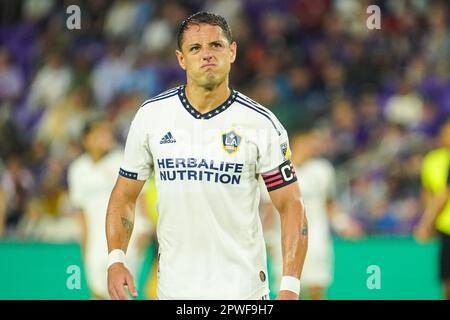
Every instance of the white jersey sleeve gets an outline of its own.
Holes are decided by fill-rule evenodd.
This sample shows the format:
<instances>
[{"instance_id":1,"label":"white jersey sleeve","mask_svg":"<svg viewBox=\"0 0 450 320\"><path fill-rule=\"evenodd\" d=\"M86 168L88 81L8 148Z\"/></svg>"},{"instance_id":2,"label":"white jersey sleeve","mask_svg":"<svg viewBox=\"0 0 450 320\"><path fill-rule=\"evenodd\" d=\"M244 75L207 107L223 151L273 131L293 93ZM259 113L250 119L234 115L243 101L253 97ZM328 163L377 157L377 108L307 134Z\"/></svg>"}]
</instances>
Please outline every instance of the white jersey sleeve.
<instances>
[{"instance_id":1,"label":"white jersey sleeve","mask_svg":"<svg viewBox=\"0 0 450 320\"><path fill-rule=\"evenodd\" d=\"M271 115L269 124L273 125L267 128L267 135L260 143L258 147L259 151L259 155L257 167L257 173L261 174L264 181L269 192L285 186L297 181L294 169L290 160L291 153L289 145L288 133L272 113Z\"/></svg>"},{"instance_id":2,"label":"white jersey sleeve","mask_svg":"<svg viewBox=\"0 0 450 320\"><path fill-rule=\"evenodd\" d=\"M124 157L119 174L127 178L138 180L146 180L153 175L153 160L150 148L149 147L146 127L143 122L143 108L140 108L136 114L131 124L127 139L124 153Z\"/></svg>"},{"instance_id":3,"label":"white jersey sleeve","mask_svg":"<svg viewBox=\"0 0 450 320\"><path fill-rule=\"evenodd\" d=\"M271 121L273 125L267 128L267 136L261 142L259 146L260 154L259 159L259 169L258 173L262 174L270 171L280 166L281 164L290 159L290 153L288 137L287 131L283 127L273 115Z\"/></svg>"}]
</instances>

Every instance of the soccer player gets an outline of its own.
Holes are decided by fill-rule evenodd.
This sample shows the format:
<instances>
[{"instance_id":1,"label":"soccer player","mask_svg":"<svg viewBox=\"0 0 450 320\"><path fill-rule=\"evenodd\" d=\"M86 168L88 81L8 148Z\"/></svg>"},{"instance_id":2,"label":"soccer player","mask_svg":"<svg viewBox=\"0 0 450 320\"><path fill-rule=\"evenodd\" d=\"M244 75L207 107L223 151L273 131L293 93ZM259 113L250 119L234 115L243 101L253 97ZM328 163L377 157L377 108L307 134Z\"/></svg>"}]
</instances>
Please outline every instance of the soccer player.
<instances>
[{"instance_id":1,"label":"soccer player","mask_svg":"<svg viewBox=\"0 0 450 320\"><path fill-rule=\"evenodd\" d=\"M108 121L100 117L95 117L86 124L83 135L83 144L86 151L71 163L68 170L69 197L78 215L82 232L81 244L87 281L93 299L108 299L106 270L108 257L107 252L107 244L104 229L104 223L109 196L116 180L117 169L120 165L123 158L123 151L119 148L115 148L111 125ZM130 256L130 267L133 271L137 271L139 260L139 249L135 242L149 232L149 223L145 223L145 216L140 209L137 217L140 229L135 232L131 241L129 256Z\"/></svg>"},{"instance_id":2,"label":"soccer player","mask_svg":"<svg viewBox=\"0 0 450 320\"><path fill-rule=\"evenodd\" d=\"M333 165L326 159L320 156L321 134L316 128L305 128L293 133L291 143L293 153L292 160L302 191L302 195L305 205L309 212L308 217L309 232L308 249L302 273L302 285L304 289L304 297L314 300L321 300L326 298L326 290L331 284L333 272L333 247L331 235L332 228L340 237L351 239L360 238L363 234L362 228L349 216L344 213L335 198L335 171ZM281 268L281 247L277 237L272 235L269 239L274 270ZM275 231L270 230L269 234L277 234L278 219L272 219ZM266 199L263 192L262 203ZM274 284L280 280L275 277Z\"/></svg>"},{"instance_id":3,"label":"soccer player","mask_svg":"<svg viewBox=\"0 0 450 320\"><path fill-rule=\"evenodd\" d=\"M422 165L421 176L423 189L424 211L423 215L415 230L414 235L417 241L421 242L425 242L433 237L437 231L440 244L439 257L440 255L439 271L440 277L443 284L444 298L450 301L450 118L448 118L442 127L440 133L440 147L429 152L425 157Z\"/></svg>"},{"instance_id":4,"label":"soccer player","mask_svg":"<svg viewBox=\"0 0 450 320\"><path fill-rule=\"evenodd\" d=\"M126 285L132 296L136 296L133 277L127 268L125 253L133 227L134 203L144 183L151 175L155 175L159 215L157 234L159 246L158 299L265 299L269 293L265 246L258 211L259 194L258 179L262 175L275 207L280 211L283 243L283 278L278 299L298 299L302 266L307 248L307 222L295 173L289 159L290 155L287 132L271 112L251 99L229 87L229 71L236 57L237 45L224 18L205 12L199 12L186 19L180 26L176 54L179 64L186 72L186 84L167 91L144 102L132 122L126 143L124 160L109 202L106 222L109 256L108 282L109 292L113 299L127 299Z\"/></svg>"}]
</instances>

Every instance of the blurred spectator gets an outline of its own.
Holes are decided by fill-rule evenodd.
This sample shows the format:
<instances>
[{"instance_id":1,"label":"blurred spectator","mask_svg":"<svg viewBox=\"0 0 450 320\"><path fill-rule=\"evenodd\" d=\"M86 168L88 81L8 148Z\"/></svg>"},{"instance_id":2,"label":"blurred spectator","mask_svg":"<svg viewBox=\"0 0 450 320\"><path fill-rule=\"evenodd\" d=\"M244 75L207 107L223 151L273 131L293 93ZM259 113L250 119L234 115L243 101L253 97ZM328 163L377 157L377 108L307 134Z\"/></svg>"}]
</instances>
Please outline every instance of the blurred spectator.
<instances>
[{"instance_id":1,"label":"blurred spectator","mask_svg":"<svg viewBox=\"0 0 450 320\"><path fill-rule=\"evenodd\" d=\"M423 101L420 96L410 83L406 82L401 84L399 92L388 100L386 107L385 114L388 121L402 125L407 127L411 129L417 127L420 122L422 117L423 107Z\"/></svg>"},{"instance_id":2,"label":"blurred spectator","mask_svg":"<svg viewBox=\"0 0 450 320\"><path fill-rule=\"evenodd\" d=\"M94 61L93 54L89 51L90 47L86 48L81 48L74 54L73 65L73 77L71 83L71 88L76 87L84 87L89 91L92 87L92 82L91 75L93 64L93 59Z\"/></svg>"},{"instance_id":3,"label":"blurred spectator","mask_svg":"<svg viewBox=\"0 0 450 320\"><path fill-rule=\"evenodd\" d=\"M46 212L42 199L33 197L28 201L24 217L20 221L17 227L16 238L20 240L60 243L65 242L76 242L80 237L80 229L74 216L71 216L66 213L56 216L52 216Z\"/></svg>"},{"instance_id":4,"label":"blurred spectator","mask_svg":"<svg viewBox=\"0 0 450 320\"><path fill-rule=\"evenodd\" d=\"M143 97L147 97L152 96L156 94L162 90L162 88L158 74L156 68L149 64L149 61L145 55L139 55L135 60L132 66L132 70L130 71L130 75L124 80L121 86L120 91L130 92L131 91L136 91L140 93Z\"/></svg>"},{"instance_id":5,"label":"blurred spectator","mask_svg":"<svg viewBox=\"0 0 450 320\"><path fill-rule=\"evenodd\" d=\"M225 18L225 19L231 26L235 26L235 21L242 12L243 8L243 2L238 0L213 0L205 3L204 10L210 12L217 14Z\"/></svg>"},{"instance_id":6,"label":"blurred spectator","mask_svg":"<svg viewBox=\"0 0 450 320\"><path fill-rule=\"evenodd\" d=\"M126 38L132 36L135 30L135 25L137 13L137 6L135 1L127 0L115 0L112 5L107 14L104 27L105 27L105 34L110 38Z\"/></svg>"},{"instance_id":7,"label":"blurred spectator","mask_svg":"<svg viewBox=\"0 0 450 320\"><path fill-rule=\"evenodd\" d=\"M157 55L162 57L167 54L172 54L175 47L176 42L172 40L176 37L177 29L182 20L184 20L188 14L181 2L171 1L165 1L160 3L160 7L156 10L158 14L153 17L146 26L142 36L143 49L148 53L153 55Z\"/></svg>"},{"instance_id":8,"label":"blurred spectator","mask_svg":"<svg viewBox=\"0 0 450 320\"><path fill-rule=\"evenodd\" d=\"M49 145L49 151L51 156L60 158L65 155L70 141L76 141L81 139L83 129L88 118L92 116L96 111L92 105L93 101L89 88L79 87L74 87L67 96L50 110L45 113L37 129L37 138L44 143Z\"/></svg>"},{"instance_id":9,"label":"blurred spectator","mask_svg":"<svg viewBox=\"0 0 450 320\"><path fill-rule=\"evenodd\" d=\"M111 120L115 128L115 131L120 142L124 143L129 130L130 125L133 118L136 112L138 107L141 105L143 97L140 92L134 91L125 92L117 96L113 105L111 105Z\"/></svg>"},{"instance_id":10,"label":"blurred spectator","mask_svg":"<svg viewBox=\"0 0 450 320\"><path fill-rule=\"evenodd\" d=\"M5 195L2 188L0 188L0 239L4 237L5 236L6 222L6 202Z\"/></svg>"},{"instance_id":11,"label":"blurred spectator","mask_svg":"<svg viewBox=\"0 0 450 320\"><path fill-rule=\"evenodd\" d=\"M7 48L0 47L0 108L5 109L10 109L14 105L23 89L24 85L24 80L21 73L16 65L12 64L10 53Z\"/></svg>"},{"instance_id":12,"label":"blurred spectator","mask_svg":"<svg viewBox=\"0 0 450 320\"><path fill-rule=\"evenodd\" d=\"M26 207L28 199L32 194L34 184L34 180L29 170L25 166L22 159L17 155L10 155L6 161L6 164L1 181L1 188L4 195L3 198L6 205L4 216L6 235L14 235L15 228L26 211Z\"/></svg>"},{"instance_id":13,"label":"blurred spectator","mask_svg":"<svg viewBox=\"0 0 450 320\"><path fill-rule=\"evenodd\" d=\"M3 177L10 175L6 159L15 154L20 156L22 169L32 175L33 184L28 189L20 208L32 217L41 210L46 221L49 216L42 202L42 187L56 193L56 183L66 190L65 181L45 182L49 166L56 159L66 172L68 164L81 153L80 132L87 117L99 112L107 114L121 143L128 132L130 120L141 103L156 93L179 84L183 78L174 55L176 28L182 19L196 11L204 9L221 13L227 17L238 45L238 56L231 77L231 85L259 101L273 111L290 133L306 125L318 125L326 134L324 154L336 168L337 198L347 211L366 224L367 230L373 233L409 233L417 221L419 185L418 164L425 153L437 143L436 135L450 112L450 37L448 0L431 1L308 0L188 1L99 0L85 1L24 0L0 3L0 157L6 168ZM81 5L82 29L69 31L65 28L66 9L69 4ZM366 28L367 6L377 4L382 10L381 30L370 30ZM11 192L3 190L4 196L9 199Z\"/></svg>"},{"instance_id":14,"label":"blurred spectator","mask_svg":"<svg viewBox=\"0 0 450 320\"><path fill-rule=\"evenodd\" d=\"M22 7L22 15L24 19L31 21L38 21L42 19L49 14L55 3L55 0L44 0L38 1L28 0L24 0Z\"/></svg>"},{"instance_id":15,"label":"blurred spectator","mask_svg":"<svg viewBox=\"0 0 450 320\"><path fill-rule=\"evenodd\" d=\"M174 31L171 26L169 22L165 19L161 18L156 18L150 21L150 23L146 26L142 36L142 43L145 51L149 53L156 54L164 52L167 48L172 42L174 35Z\"/></svg>"},{"instance_id":16,"label":"blurred spectator","mask_svg":"<svg viewBox=\"0 0 450 320\"><path fill-rule=\"evenodd\" d=\"M118 42L113 42L108 45L107 54L94 68L92 75L92 80L95 98L97 103L100 108L105 108L107 104L111 102L111 100L119 90L123 82L130 76L131 70L130 61L123 55L123 45Z\"/></svg>"},{"instance_id":17,"label":"blurred spectator","mask_svg":"<svg viewBox=\"0 0 450 320\"><path fill-rule=\"evenodd\" d=\"M72 71L70 67L64 63L63 53L57 50L53 50L46 55L46 62L37 73L34 79L33 79L28 102L30 111L35 111L38 109L44 109L45 112L54 107L57 102L64 97L68 90L72 79Z\"/></svg>"},{"instance_id":18,"label":"blurred spectator","mask_svg":"<svg viewBox=\"0 0 450 320\"><path fill-rule=\"evenodd\" d=\"M341 164L349 160L357 149L356 130L357 132L357 119L350 101L345 99L338 99L333 104L331 117L334 145L333 155L334 157L333 161L337 164Z\"/></svg>"},{"instance_id":19,"label":"blurred spectator","mask_svg":"<svg viewBox=\"0 0 450 320\"><path fill-rule=\"evenodd\" d=\"M14 121L14 119L7 108L3 106L4 107L0 107L0 159L4 159L8 158L11 154L24 154L28 149L28 144L27 140L28 138L25 133L19 125L19 124Z\"/></svg>"}]
</instances>

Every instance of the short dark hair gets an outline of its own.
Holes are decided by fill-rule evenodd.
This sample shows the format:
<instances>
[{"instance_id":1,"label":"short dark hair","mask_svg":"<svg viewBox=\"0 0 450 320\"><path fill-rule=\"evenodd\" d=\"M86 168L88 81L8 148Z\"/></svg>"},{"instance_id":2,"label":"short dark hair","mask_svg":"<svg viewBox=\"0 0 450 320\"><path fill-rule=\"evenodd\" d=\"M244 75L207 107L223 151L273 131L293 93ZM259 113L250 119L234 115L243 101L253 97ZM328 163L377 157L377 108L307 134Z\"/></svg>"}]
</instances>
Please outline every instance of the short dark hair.
<instances>
[{"instance_id":1,"label":"short dark hair","mask_svg":"<svg viewBox=\"0 0 450 320\"><path fill-rule=\"evenodd\" d=\"M82 132L82 137L84 138L94 130L97 126L98 125L105 122L108 122L108 120L105 115L101 114L95 114L91 116L90 116L85 123Z\"/></svg>"},{"instance_id":2,"label":"short dark hair","mask_svg":"<svg viewBox=\"0 0 450 320\"><path fill-rule=\"evenodd\" d=\"M227 22L223 17L209 12L202 11L194 14L185 19L181 24L178 31L177 41L179 50L181 50L183 35L186 29L187 29L192 25L207 24L215 26L219 26L230 43L233 41L232 38L231 30Z\"/></svg>"}]
</instances>

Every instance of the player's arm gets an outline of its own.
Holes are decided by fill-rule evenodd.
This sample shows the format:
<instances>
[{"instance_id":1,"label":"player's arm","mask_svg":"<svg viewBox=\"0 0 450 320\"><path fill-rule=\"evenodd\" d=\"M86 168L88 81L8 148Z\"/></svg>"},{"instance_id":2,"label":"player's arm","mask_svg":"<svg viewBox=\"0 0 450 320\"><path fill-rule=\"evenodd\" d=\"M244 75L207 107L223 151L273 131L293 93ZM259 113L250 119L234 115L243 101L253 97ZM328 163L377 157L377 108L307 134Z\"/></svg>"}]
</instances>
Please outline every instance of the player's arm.
<instances>
[{"instance_id":1,"label":"player's arm","mask_svg":"<svg viewBox=\"0 0 450 320\"><path fill-rule=\"evenodd\" d=\"M427 202L423 216L423 221L428 224L433 225L439 213L443 210L445 205L449 198L450 194L450 187L449 185L442 191L438 193L432 195L430 194L428 195L429 199Z\"/></svg>"},{"instance_id":2,"label":"player's arm","mask_svg":"<svg viewBox=\"0 0 450 320\"><path fill-rule=\"evenodd\" d=\"M283 285L284 280L296 280L288 277L300 279L301 274L307 250L308 242L308 226L305 209L301 197L300 189L298 183L291 183L283 187L269 192L272 202L279 212L281 220L282 248L283 256L283 278L278 299L298 299L298 295L292 291L284 290Z\"/></svg>"},{"instance_id":3,"label":"player's arm","mask_svg":"<svg viewBox=\"0 0 450 320\"><path fill-rule=\"evenodd\" d=\"M85 195L83 191L84 186L80 182L79 178L80 174L75 164L71 164L68 169L68 193L72 208L72 211L76 220L79 225L80 229L80 244L82 255L86 259L87 237L87 224L85 212L82 208L84 207L83 202Z\"/></svg>"},{"instance_id":4,"label":"player's arm","mask_svg":"<svg viewBox=\"0 0 450 320\"><path fill-rule=\"evenodd\" d=\"M80 244L83 257L86 257L87 239L87 223L85 214L84 210L80 209L76 209L75 211L75 215L80 227Z\"/></svg>"},{"instance_id":5,"label":"player's arm","mask_svg":"<svg viewBox=\"0 0 450 320\"><path fill-rule=\"evenodd\" d=\"M431 236L433 232L434 223L436 219L439 214L444 208L450 196L450 186L447 182L447 187L442 191L433 195L429 190L424 189L422 192L422 200L424 204L424 211L422 216L414 232L415 238L419 241L424 241L428 240Z\"/></svg>"},{"instance_id":6,"label":"player's arm","mask_svg":"<svg viewBox=\"0 0 450 320\"><path fill-rule=\"evenodd\" d=\"M108 252L122 250L125 254L133 229L136 201L140 193L145 181L129 179L119 176L113 189L109 200L106 218L106 234L108 246ZM123 286L127 285L133 297L137 296L133 277L123 263L117 262L108 267L108 289L112 299L128 299Z\"/></svg>"},{"instance_id":7,"label":"player's arm","mask_svg":"<svg viewBox=\"0 0 450 320\"><path fill-rule=\"evenodd\" d=\"M1 187L0 188L0 238L1 238L5 235L6 223L6 202L4 193Z\"/></svg>"}]
</instances>

